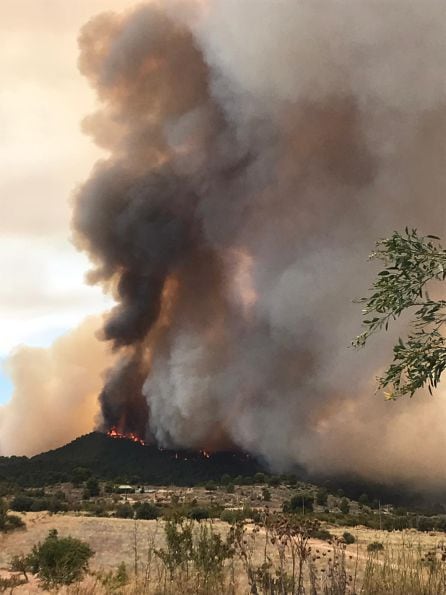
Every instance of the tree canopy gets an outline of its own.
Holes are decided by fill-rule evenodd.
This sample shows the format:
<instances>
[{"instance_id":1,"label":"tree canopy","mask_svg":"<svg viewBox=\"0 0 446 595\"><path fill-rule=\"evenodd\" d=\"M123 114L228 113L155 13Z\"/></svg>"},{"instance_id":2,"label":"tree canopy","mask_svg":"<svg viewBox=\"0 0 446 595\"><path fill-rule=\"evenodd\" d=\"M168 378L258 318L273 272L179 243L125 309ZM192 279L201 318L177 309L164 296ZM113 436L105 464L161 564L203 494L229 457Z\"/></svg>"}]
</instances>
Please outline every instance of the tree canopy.
<instances>
[{"instance_id":1,"label":"tree canopy","mask_svg":"<svg viewBox=\"0 0 446 595\"><path fill-rule=\"evenodd\" d=\"M363 305L363 321L364 331L352 341L355 347L363 347L371 335L383 329L387 330L390 323L398 318L405 312L411 312L409 331L404 341L401 337L393 348L393 361L378 380L378 388L386 389L386 397L392 399L405 395L412 396L419 389L427 385L430 394L438 384L446 365L446 338L443 333L446 322L446 301L440 297L444 294L444 287L435 283L446 281L446 252L442 247L438 237L433 235L421 236L416 229L406 229L404 233L394 232L390 238L378 241L374 252L370 255L371 259L379 260L384 266L375 279L369 296L356 300ZM429 290L440 296L435 299L430 296Z\"/></svg>"}]
</instances>

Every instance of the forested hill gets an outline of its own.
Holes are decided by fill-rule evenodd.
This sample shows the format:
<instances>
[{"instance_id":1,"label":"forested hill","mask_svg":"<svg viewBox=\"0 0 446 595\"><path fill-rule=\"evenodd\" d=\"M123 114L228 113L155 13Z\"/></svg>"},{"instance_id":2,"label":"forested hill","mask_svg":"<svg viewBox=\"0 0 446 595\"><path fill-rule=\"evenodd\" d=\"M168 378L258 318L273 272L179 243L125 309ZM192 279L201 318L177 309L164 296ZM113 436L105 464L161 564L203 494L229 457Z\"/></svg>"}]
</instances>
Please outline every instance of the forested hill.
<instances>
[{"instance_id":1,"label":"forested hill","mask_svg":"<svg viewBox=\"0 0 446 595\"><path fill-rule=\"evenodd\" d=\"M88 469L94 475L103 479L126 482L142 482L161 485L171 484L182 485L192 485L211 480L219 480L225 473L232 477L241 476L251 476L263 469L260 463L245 453L237 452L221 452L210 454L198 451L186 451L162 450L152 445L142 445L126 439L115 439L101 433L95 432L80 437L63 447L31 457L0 457L0 481L11 481L26 486L40 486L58 482L71 481L78 468Z\"/></svg>"}]
</instances>

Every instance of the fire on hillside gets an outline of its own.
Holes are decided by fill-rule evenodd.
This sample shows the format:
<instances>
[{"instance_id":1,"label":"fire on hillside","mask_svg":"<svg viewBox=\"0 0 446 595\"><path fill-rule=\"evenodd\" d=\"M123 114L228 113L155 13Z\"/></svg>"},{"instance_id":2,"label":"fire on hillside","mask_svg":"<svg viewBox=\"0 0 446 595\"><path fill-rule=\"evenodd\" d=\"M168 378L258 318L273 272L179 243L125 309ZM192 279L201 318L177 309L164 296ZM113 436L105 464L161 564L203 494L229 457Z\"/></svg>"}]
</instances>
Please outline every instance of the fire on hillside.
<instances>
[{"instance_id":1,"label":"fire on hillside","mask_svg":"<svg viewBox=\"0 0 446 595\"><path fill-rule=\"evenodd\" d=\"M112 427L107 433L110 438L119 439L125 439L130 440L143 446L146 445L145 441L141 439L138 435L132 432L120 432L116 427Z\"/></svg>"},{"instance_id":2,"label":"fire on hillside","mask_svg":"<svg viewBox=\"0 0 446 595\"><path fill-rule=\"evenodd\" d=\"M123 432L119 430L116 426L114 426L106 433L108 437L115 439L121 439L128 440L144 446L148 444L134 432ZM199 453L202 457L208 459L211 457L211 453L205 450L200 450ZM179 458L178 453L175 453L175 458ZM165 449L157 447L161 451Z\"/></svg>"}]
</instances>

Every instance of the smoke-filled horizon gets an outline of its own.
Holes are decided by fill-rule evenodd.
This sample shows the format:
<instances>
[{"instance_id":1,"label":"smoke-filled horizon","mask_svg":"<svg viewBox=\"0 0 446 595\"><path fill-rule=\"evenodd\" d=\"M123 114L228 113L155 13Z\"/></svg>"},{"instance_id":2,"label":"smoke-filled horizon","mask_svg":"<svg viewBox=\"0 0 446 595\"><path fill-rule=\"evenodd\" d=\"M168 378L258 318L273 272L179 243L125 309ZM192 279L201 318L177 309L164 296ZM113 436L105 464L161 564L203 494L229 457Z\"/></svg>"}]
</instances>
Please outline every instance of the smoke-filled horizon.
<instances>
[{"instance_id":1,"label":"smoke-filled horizon","mask_svg":"<svg viewBox=\"0 0 446 595\"><path fill-rule=\"evenodd\" d=\"M89 279L108 290L118 305L106 316L100 335L102 349L113 348L106 358L98 357L94 384L105 373L97 426L133 431L164 446L221 448L232 444L262 457L276 470L303 464L310 472L353 472L372 479L439 483L446 470L445 402L441 394L389 403L374 394L376 373L391 355L389 338L379 338L361 353L347 348L360 329L360 312L351 300L366 292L374 272L366 257L378 238L407 225L444 236L446 97L446 22L439 2L333 2L321 9L313 2L247 2L220 0L206 3L189 1L145 4L125 13L104 13L94 18L81 30L79 68L97 93L101 108L83 121L83 128L110 156L96 164L85 184L78 190L73 207L73 234L76 245L87 252L94 266ZM3 427L14 427L7 409L0 416L1 451L11 452ZM59 417L58 437L63 432L65 418Z\"/></svg>"}]
</instances>

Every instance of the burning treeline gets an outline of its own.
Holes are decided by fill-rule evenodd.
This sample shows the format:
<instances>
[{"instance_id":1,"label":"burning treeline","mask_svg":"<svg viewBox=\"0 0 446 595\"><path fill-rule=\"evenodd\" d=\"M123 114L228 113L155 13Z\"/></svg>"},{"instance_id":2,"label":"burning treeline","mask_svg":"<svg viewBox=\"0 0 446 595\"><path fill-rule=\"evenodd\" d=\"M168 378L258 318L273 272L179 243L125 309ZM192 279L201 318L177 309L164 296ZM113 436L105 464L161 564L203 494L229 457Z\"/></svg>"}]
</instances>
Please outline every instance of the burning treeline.
<instances>
[{"instance_id":1,"label":"burning treeline","mask_svg":"<svg viewBox=\"0 0 446 595\"><path fill-rule=\"evenodd\" d=\"M80 35L80 69L98 93L99 111L84 120L84 130L108 152L76 195L73 219L75 243L89 254L95 267L89 281L102 284L117 300L103 326L100 337L115 349L100 397L100 425L168 446L215 449L232 444L265 457L276 469L298 462L313 470L352 471L375 477L434 481L446 472L446 404L440 398L388 404L373 396L375 376L387 355L382 344L360 355L346 348L359 328L360 314L351 299L366 292L372 273L365 261L376 239L406 224L444 236L446 105L446 23L443 4L432 0L353 3L341 0L328 3L221 0L202 2L168 0L140 6L123 14L103 13L86 24Z\"/></svg>"}]
</instances>

